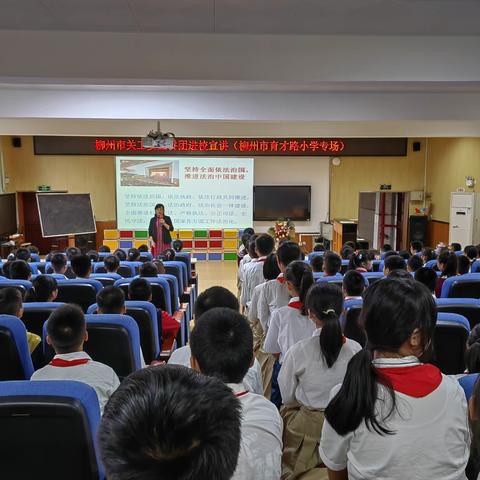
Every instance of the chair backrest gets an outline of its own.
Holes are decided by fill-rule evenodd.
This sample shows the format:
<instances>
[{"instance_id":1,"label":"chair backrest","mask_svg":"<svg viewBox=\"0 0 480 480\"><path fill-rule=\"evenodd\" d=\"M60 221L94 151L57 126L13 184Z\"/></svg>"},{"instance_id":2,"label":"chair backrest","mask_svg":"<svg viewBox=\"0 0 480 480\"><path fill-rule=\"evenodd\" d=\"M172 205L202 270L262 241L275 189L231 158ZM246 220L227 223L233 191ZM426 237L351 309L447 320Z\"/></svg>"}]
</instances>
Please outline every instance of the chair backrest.
<instances>
[{"instance_id":1,"label":"chair backrest","mask_svg":"<svg viewBox=\"0 0 480 480\"><path fill-rule=\"evenodd\" d=\"M464 355L466 348L466 343L470 330L468 320L463 316L452 313L443 313L438 313L437 322L434 335L434 353L432 363L438 366L444 374L450 375L463 373L465 369Z\"/></svg>"},{"instance_id":2,"label":"chair backrest","mask_svg":"<svg viewBox=\"0 0 480 480\"><path fill-rule=\"evenodd\" d=\"M171 307L173 312L179 310L179 301L180 291L178 282L177 278L173 275L165 273L167 274L163 274L157 275L161 278L167 280L170 291L170 299Z\"/></svg>"},{"instance_id":3,"label":"chair backrest","mask_svg":"<svg viewBox=\"0 0 480 480\"><path fill-rule=\"evenodd\" d=\"M58 302L32 302L23 304L23 314L21 319L28 331L37 335L42 336L43 330L43 325L53 311L65 304L64 303Z\"/></svg>"},{"instance_id":4,"label":"chair backrest","mask_svg":"<svg viewBox=\"0 0 480 480\"><path fill-rule=\"evenodd\" d=\"M149 252L140 252L140 261L143 262L152 261L153 259L153 255Z\"/></svg>"},{"instance_id":5,"label":"chair backrest","mask_svg":"<svg viewBox=\"0 0 480 480\"><path fill-rule=\"evenodd\" d=\"M378 271L376 272L363 272L362 275L368 282L368 286L383 278L384 278L384 276L383 271Z\"/></svg>"},{"instance_id":6,"label":"chair backrest","mask_svg":"<svg viewBox=\"0 0 480 480\"><path fill-rule=\"evenodd\" d=\"M33 275L38 275L39 271L36 263L28 262L28 265Z\"/></svg>"},{"instance_id":7,"label":"chair backrest","mask_svg":"<svg viewBox=\"0 0 480 480\"><path fill-rule=\"evenodd\" d=\"M342 259L341 264L341 268L340 273L345 274L348 269L349 261L349 260Z\"/></svg>"},{"instance_id":8,"label":"chair backrest","mask_svg":"<svg viewBox=\"0 0 480 480\"><path fill-rule=\"evenodd\" d=\"M455 313L466 317L470 325L470 329L473 329L476 325L480 323L480 300L469 298L462 299L460 298L436 298L437 310L440 312L446 312Z\"/></svg>"},{"instance_id":9,"label":"chair backrest","mask_svg":"<svg viewBox=\"0 0 480 480\"><path fill-rule=\"evenodd\" d=\"M187 267L188 279L187 283L192 278L191 261L191 254L187 252L177 252L175 257L175 261L180 261L184 263Z\"/></svg>"},{"instance_id":10,"label":"chair backrest","mask_svg":"<svg viewBox=\"0 0 480 480\"><path fill-rule=\"evenodd\" d=\"M425 263L425 267L430 268L434 269L433 268L437 265L437 260L435 259L431 260L430 260Z\"/></svg>"},{"instance_id":11,"label":"chair backrest","mask_svg":"<svg viewBox=\"0 0 480 480\"><path fill-rule=\"evenodd\" d=\"M16 317L9 315L0 315L0 381L9 380L29 380L34 371L27 342L26 329L21 320Z\"/></svg>"},{"instance_id":12,"label":"chair backrest","mask_svg":"<svg viewBox=\"0 0 480 480\"><path fill-rule=\"evenodd\" d=\"M357 341L360 345L365 346L367 338L365 330L360 321L360 316L364 300L360 299L345 300L344 311L340 319L340 321L344 335L349 339Z\"/></svg>"},{"instance_id":13,"label":"chair backrest","mask_svg":"<svg viewBox=\"0 0 480 480\"><path fill-rule=\"evenodd\" d=\"M2 478L32 478L58 480L64 479L75 480L102 480L104 476L96 443L96 437L100 419L100 408L95 390L91 386L80 382L55 380L57 381L14 381L2 383L0 390L0 447L2 463Z\"/></svg>"},{"instance_id":14,"label":"chair backrest","mask_svg":"<svg viewBox=\"0 0 480 480\"><path fill-rule=\"evenodd\" d=\"M170 292L170 288L168 284L168 281L159 277L142 277L150 283L152 288L152 302L156 307L166 311L171 314L173 313L172 310ZM124 292L127 299L128 297L128 290L129 284L135 279L131 278L123 279L116 281L114 285L120 287Z\"/></svg>"},{"instance_id":15,"label":"chair backrest","mask_svg":"<svg viewBox=\"0 0 480 480\"><path fill-rule=\"evenodd\" d=\"M379 272L379 269L381 261L376 259L372 261L372 272Z\"/></svg>"},{"instance_id":16,"label":"chair backrest","mask_svg":"<svg viewBox=\"0 0 480 480\"><path fill-rule=\"evenodd\" d=\"M87 308L96 301L96 297L99 291L103 288L102 283L94 279L82 279L78 278L76 279L58 280L58 295L56 301L59 302L70 303L79 305L86 313Z\"/></svg>"},{"instance_id":17,"label":"chair backrest","mask_svg":"<svg viewBox=\"0 0 480 480\"><path fill-rule=\"evenodd\" d=\"M480 273L470 273L468 274L460 275L447 278L442 285L441 298L480 298Z\"/></svg>"},{"instance_id":18,"label":"chair backrest","mask_svg":"<svg viewBox=\"0 0 480 480\"><path fill-rule=\"evenodd\" d=\"M318 282L327 282L332 283L342 288L343 282L343 275L339 273L333 276L320 276L318 277L314 276L315 281Z\"/></svg>"},{"instance_id":19,"label":"chair backrest","mask_svg":"<svg viewBox=\"0 0 480 480\"><path fill-rule=\"evenodd\" d=\"M134 319L127 315L103 314L85 315L89 340L84 345L84 349L94 360L108 365L122 378L141 368L142 364L139 331L137 324ZM47 362L51 360L54 355L54 351L46 342L46 322L43 329L43 339L44 357Z\"/></svg>"},{"instance_id":20,"label":"chair backrest","mask_svg":"<svg viewBox=\"0 0 480 480\"><path fill-rule=\"evenodd\" d=\"M30 281L22 280L17 280L3 279L5 280L0 280L0 289L13 287L19 289L22 294L23 297L25 297L26 292L30 290L32 287L32 285Z\"/></svg>"},{"instance_id":21,"label":"chair backrest","mask_svg":"<svg viewBox=\"0 0 480 480\"><path fill-rule=\"evenodd\" d=\"M123 278L118 274L114 273L95 273L93 274L89 277L102 283L103 286L113 286L116 280Z\"/></svg>"},{"instance_id":22,"label":"chair backrest","mask_svg":"<svg viewBox=\"0 0 480 480\"><path fill-rule=\"evenodd\" d=\"M478 372L477 373L469 374L463 376L458 379L458 381L463 389L464 390L467 401L469 401L473 393L474 388L479 376Z\"/></svg>"},{"instance_id":23,"label":"chair backrest","mask_svg":"<svg viewBox=\"0 0 480 480\"><path fill-rule=\"evenodd\" d=\"M472 263L471 268L471 273L478 273L478 272L480 269L480 260L476 260Z\"/></svg>"},{"instance_id":24,"label":"chair backrest","mask_svg":"<svg viewBox=\"0 0 480 480\"><path fill-rule=\"evenodd\" d=\"M179 284L179 289L182 294L188 286L188 273L187 269L186 264L180 261L167 261L163 262L167 274L171 274L176 276L178 280Z\"/></svg>"},{"instance_id":25,"label":"chair backrest","mask_svg":"<svg viewBox=\"0 0 480 480\"><path fill-rule=\"evenodd\" d=\"M45 262L37 261L39 262L35 262L37 269L39 273L45 274L46 266L46 262Z\"/></svg>"},{"instance_id":26,"label":"chair backrest","mask_svg":"<svg viewBox=\"0 0 480 480\"><path fill-rule=\"evenodd\" d=\"M161 341L157 316L157 311L155 307L152 303L145 301L130 301L125 301L126 315L131 316L136 322L139 328L140 342L145 362L149 364L159 356L161 351ZM87 309L87 314L96 314L98 309L98 304L93 304Z\"/></svg>"},{"instance_id":27,"label":"chair backrest","mask_svg":"<svg viewBox=\"0 0 480 480\"><path fill-rule=\"evenodd\" d=\"M32 262L39 262L41 261L40 256L40 255L35 253L31 253L30 256Z\"/></svg>"}]
</instances>

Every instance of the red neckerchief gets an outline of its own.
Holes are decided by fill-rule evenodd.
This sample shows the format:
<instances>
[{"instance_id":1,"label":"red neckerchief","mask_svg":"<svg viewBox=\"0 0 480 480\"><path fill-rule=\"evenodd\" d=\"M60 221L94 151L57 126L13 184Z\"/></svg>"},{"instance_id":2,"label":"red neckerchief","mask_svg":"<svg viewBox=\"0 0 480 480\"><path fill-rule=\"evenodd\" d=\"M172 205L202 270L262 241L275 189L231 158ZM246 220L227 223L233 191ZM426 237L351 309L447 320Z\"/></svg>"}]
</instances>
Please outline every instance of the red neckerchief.
<instances>
[{"instance_id":1,"label":"red neckerchief","mask_svg":"<svg viewBox=\"0 0 480 480\"><path fill-rule=\"evenodd\" d=\"M246 391L241 391L243 392L235 393L235 395L238 399L239 398L243 396L244 396L250 392Z\"/></svg>"},{"instance_id":2,"label":"red neckerchief","mask_svg":"<svg viewBox=\"0 0 480 480\"><path fill-rule=\"evenodd\" d=\"M387 378L395 391L402 393L415 398L421 398L426 396L436 390L442 381L442 376L441 372L436 366L428 364L421 364L412 366L385 368L375 368L380 377L380 383L382 383L382 376Z\"/></svg>"},{"instance_id":3,"label":"red neckerchief","mask_svg":"<svg viewBox=\"0 0 480 480\"><path fill-rule=\"evenodd\" d=\"M60 358L54 358L49 364L50 366L59 367L69 367L76 366L88 363L90 360L89 358L85 358L69 360L65 360Z\"/></svg>"},{"instance_id":4,"label":"red neckerchief","mask_svg":"<svg viewBox=\"0 0 480 480\"><path fill-rule=\"evenodd\" d=\"M343 334L342 336L342 344L345 344L346 342L346 338Z\"/></svg>"},{"instance_id":5,"label":"red neckerchief","mask_svg":"<svg viewBox=\"0 0 480 480\"><path fill-rule=\"evenodd\" d=\"M304 309L303 308L303 303L299 301L292 301L294 302L289 302L288 307L300 310Z\"/></svg>"},{"instance_id":6,"label":"red neckerchief","mask_svg":"<svg viewBox=\"0 0 480 480\"><path fill-rule=\"evenodd\" d=\"M285 279L283 273L280 273L276 280L280 283L283 284L285 283Z\"/></svg>"},{"instance_id":7,"label":"red neckerchief","mask_svg":"<svg viewBox=\"0 0 480 480\"><path fill-rule=\"evenodd\" d=\"M360 267L356 269L357 272L362 273L367 273L368 271L368 270L362 267Z\"/></svg>"}]
</instances>

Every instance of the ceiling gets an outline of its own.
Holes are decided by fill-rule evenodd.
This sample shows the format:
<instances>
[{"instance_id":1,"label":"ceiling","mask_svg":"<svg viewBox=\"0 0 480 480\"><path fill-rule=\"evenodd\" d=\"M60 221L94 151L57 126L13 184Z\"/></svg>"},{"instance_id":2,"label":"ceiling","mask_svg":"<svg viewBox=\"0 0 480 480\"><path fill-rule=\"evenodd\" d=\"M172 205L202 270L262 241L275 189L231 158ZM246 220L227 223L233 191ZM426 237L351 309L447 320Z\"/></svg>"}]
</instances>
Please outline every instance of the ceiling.
<instances>
[{"instance_id":1,"label":"ceiling","mask_svg":"<svg viewBox=\"0 0 480 480\"><path fill-rule=\"evenodd\" d=\"M369 35L480 35L480 1L476 0L201 0L176 0L168 2L157 0L0 0L0 30L54 30L112 32L274 34Z\"/></svg>"}]
</instances>

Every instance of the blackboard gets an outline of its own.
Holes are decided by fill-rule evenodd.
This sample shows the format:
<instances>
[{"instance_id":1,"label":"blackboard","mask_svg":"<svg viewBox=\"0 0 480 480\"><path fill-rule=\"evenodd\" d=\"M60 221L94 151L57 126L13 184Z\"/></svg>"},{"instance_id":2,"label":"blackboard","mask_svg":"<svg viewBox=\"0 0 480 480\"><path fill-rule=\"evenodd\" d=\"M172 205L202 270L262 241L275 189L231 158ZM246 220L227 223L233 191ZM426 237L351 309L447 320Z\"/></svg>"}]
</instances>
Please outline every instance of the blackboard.
<instances>
[{"instance_id":1,"label":"blackboard","mask_svg":"<svg viewBox=\"0 0 480 480\"><path fill-rule=\"evenodd\" d=\"M90 196L90 194L45 193L47 194L37 194L37 201L43 238L44 237L51 237L92 233L96 233L96 226Z\"/></svg>"}]
</instances>

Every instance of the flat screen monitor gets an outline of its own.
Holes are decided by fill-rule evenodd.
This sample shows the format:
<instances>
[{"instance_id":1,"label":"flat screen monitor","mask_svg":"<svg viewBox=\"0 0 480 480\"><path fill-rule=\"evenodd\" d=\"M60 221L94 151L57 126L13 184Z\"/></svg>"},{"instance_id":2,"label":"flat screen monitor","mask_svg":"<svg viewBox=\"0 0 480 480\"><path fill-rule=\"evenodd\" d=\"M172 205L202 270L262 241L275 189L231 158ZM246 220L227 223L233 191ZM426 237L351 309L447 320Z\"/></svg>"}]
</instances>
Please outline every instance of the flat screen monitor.
<instances>
[{"instance_id":1,"label":"flat screen monitor","mask_svg":"<svg viewBox=\"0 0 480 480\"><path fill-rule=\"evenodd\" d=\"M311 186L254 186L254 221L271 221L283 219L287 219L295 221L309 221L311 217Z\"/></svg>"},{"instance_id":2,"label":"flat screen monitor","mask_svg":"<svg viewBox=\"0 0 480 480\"><path fill-rule=\"evenodd\" d=\"M0 235L11 235L17 233L17 217L16 194L14 193L8 193L4 194L0 194Z\"/></svg>"}]
</instances>

